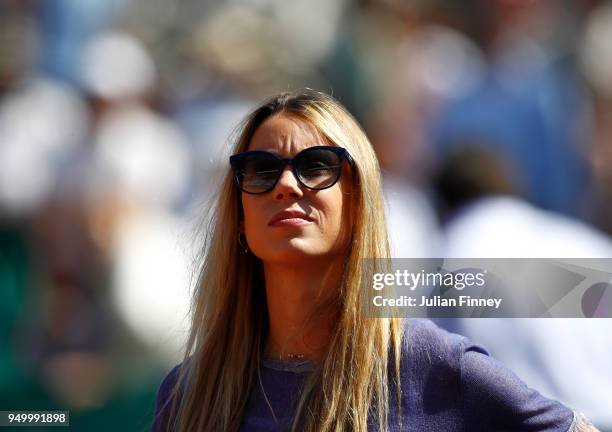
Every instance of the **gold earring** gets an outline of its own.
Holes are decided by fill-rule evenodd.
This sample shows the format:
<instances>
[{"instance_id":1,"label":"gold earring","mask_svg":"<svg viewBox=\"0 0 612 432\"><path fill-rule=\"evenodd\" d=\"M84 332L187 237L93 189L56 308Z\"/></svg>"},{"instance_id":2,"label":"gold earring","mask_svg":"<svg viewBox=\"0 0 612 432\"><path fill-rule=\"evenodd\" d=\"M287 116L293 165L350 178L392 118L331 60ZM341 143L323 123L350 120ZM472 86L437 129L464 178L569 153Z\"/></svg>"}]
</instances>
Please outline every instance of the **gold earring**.
<instances>
[{"instance_id":1,"label":"gold earring","mask_svg":"<svg viewBox=\"0 0 612 432\"><path fill-rule=\"evenodd\" d=\"M243 249L245 254L247 254L249 252L249 248L246 240L246 236L244 232L239 232L238 238L238 242L239 244ZM243 239L243 235L244 237L244 242Z\"/></svg>"}]
</instances>

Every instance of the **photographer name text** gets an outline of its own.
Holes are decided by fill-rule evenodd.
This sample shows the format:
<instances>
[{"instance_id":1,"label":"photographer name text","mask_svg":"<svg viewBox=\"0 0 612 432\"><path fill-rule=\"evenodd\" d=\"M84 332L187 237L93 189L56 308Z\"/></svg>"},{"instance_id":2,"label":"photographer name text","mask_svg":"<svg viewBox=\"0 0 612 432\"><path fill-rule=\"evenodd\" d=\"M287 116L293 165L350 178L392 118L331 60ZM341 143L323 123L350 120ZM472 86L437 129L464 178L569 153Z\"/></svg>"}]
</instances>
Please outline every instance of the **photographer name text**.
<instances>
[{"instance_id":1,"label":"photographer name text","mask_svg":"<svg viewBox=\"0 0 612 432\"><path fill-rule=\"evenodd\" d=\"M418 298L410 296L402 296L395 298L386 298L380 295L373 296L373 304L377 307L492 307L498 310L504 300L500 298L475 298L468 296L460 296L457 298L444 298L440 296L435 296L431 297L425 296Z\"/></svg>"}]
</instances>

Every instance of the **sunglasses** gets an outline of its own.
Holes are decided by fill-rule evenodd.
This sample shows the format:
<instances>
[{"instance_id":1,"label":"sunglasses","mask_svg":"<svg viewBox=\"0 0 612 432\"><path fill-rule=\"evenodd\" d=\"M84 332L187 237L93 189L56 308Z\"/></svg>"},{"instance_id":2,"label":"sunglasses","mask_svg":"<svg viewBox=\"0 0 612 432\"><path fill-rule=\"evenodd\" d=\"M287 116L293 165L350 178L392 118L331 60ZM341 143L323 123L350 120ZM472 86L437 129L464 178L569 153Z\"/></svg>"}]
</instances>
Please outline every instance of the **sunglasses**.
<instances>
[{"instance_id":1,"label":"sunglasses","mask_svg":"<svg viewBox=\"0 0 612 432\"><path fill-rule=\"evenodd\" d=\"M286 165L290 164L295 177L302 186L315 190L321 190L331 187L340 179L344 159L353 167L354 162L348 151L342 147L324 146L314 146L301 151L292 158L281 158L269 151L249 151L231 156L230 162L238 188L243 192L250 194L261 194L271 191L276 185Z\"/></svg>"}]
</instances>

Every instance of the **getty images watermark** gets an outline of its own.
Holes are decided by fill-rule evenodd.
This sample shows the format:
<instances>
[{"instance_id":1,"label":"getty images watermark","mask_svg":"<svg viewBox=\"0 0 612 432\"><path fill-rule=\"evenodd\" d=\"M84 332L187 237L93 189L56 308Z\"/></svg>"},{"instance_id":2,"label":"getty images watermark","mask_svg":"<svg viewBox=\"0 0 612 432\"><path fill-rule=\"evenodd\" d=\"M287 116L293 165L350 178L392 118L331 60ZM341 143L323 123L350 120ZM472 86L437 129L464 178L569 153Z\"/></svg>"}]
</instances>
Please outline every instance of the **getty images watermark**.
<instances>
[{"instance_id":1,"label":"getty images watermark","mask_svg":"<svg viewBox=\"0 0 612 432\"><path fill-rule=\"evenodd\" d=\"M524 258L496 259L433 258L425 259L403 259L377 260L371 259L363 261L362 296L368 315L374 317L488 317L523 318L542 317L575 318L612 318L612 259L528 259Z\"/></svg>"}]
</instances>

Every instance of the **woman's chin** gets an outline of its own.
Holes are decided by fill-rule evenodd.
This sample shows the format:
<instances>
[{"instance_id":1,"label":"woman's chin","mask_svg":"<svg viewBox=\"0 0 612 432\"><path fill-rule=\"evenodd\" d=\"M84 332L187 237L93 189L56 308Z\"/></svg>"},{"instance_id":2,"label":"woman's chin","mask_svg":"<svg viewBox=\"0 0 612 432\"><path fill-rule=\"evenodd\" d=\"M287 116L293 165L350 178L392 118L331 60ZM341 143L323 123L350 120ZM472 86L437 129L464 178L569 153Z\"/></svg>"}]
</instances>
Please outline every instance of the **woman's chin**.
<instances>
[{"instance_id":1,"label":"woman's chin","mask_svg":"<svg viewBox=\"0 0 612 432\"><path fill-rule=\"evenodd\" d=\"M260 251L256 255L265 262L278 263L298 263L307 264L309 261L322 259L329 255L329 251L318 248L310 242L304 239L294 238L282 243L269 243L265 251Z\"/></svg>"}]
</instances>

